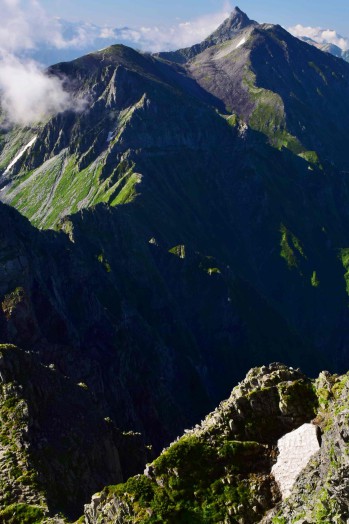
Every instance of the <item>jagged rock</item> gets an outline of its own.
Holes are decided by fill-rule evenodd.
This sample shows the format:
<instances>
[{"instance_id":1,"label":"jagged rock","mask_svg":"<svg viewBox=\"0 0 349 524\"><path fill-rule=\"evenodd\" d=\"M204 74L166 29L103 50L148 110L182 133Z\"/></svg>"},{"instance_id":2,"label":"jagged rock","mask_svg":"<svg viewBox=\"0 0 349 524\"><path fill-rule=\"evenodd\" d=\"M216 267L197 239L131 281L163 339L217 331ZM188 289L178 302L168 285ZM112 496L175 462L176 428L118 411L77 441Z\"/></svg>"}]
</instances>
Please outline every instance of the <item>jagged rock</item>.
<instances>
[{"instance_id":1,"label":"jagged rock","mask_svg":"<svg viewBox=\"0 0 349 524\"><path fill-rule=\"evenodd\" d=\"M332 522L344 523L348 518L349 487L347 442L349 442L348 375L341 377L322 372L316 381L308 380L297 370L278 364L251 370L244 381L234 389L230 398L224 402L197 427L179 439L163 452L147 469L152 474L134 477L124 484L103 489L96 508L95 501L85 507L86 524L101 524L162 521L169 522L209 522L282 524ZM298 403L297 414L303 413L303 425L299 418L292 433L286 433L289 415L270 411L265 414L269 421L269 426L278 426L270 433L265 425L259 442L247 441L242 434L237 442L226 430L225 415L234 411L237 401L245 406L244 417L257 409L251 418L259 418L259 406L265 403L265 388L282 392L285 406L290 413ZM281 479L281 494L272 474L280 470L279 459L284 460L284 451L288 451L289 468L292 478ZM250 412L245 411L252 392L256 401ZM292 394L292 385L300 381L301 388L295 398ZM274 437L278 433L284 436L277 442ZM322 434L321 446L317 437L320 430ZM309 398L309 385L313 391L313 397ZM310 422L316 411L316 418Z\"/></svg>"},{"instance_id":2,"label":"jagged rock","mask_svg":"<svg viewBox=\"0 0 349 524\"><path fill-rule=\"evenodd\" d=\"M246 379L234 389L229 399L225 401L199 425L191 430L186 430L185 435L167 448L152 464L148 464L144 474L131 479L125 484L104 490L97 508L94 499L91 505L85 506L85 516L88 524L119 522L147 521L146 515L161 519L171 518L175 522L185 518L200 523L206 514L209 522L259 522L263 515L280 500L280 493L271 471L276 455L277 438L290 429L299 427L303 422L311 420L315 415L317 400L311 381L299 371L280 364L271 365L253 369L248 373ZM239 431L232 433L231 419L237 419ZM278 406L283 398L284 413Z\"/></svg>"}]
</instances>

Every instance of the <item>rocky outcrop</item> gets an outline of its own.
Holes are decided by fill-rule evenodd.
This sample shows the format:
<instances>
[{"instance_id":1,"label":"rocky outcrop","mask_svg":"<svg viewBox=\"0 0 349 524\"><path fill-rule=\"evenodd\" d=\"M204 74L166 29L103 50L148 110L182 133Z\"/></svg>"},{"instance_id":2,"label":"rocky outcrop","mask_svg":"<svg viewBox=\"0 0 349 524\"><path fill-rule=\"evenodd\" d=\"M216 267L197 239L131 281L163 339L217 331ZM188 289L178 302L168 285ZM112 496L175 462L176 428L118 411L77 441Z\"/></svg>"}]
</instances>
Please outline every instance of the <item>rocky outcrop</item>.
<instances>
[{"instance_id":1,"label":"rocky outcrop","mask_svg":"<svg viewBox=\"0 0 349 524\"><path fill-rule=\"evenodd\" d=\"M260 523L276 524L344 522L348 519L348 481L347 438L349 434L347 401L349 383L348 376L337 377L323 372L317 380L309 380L297 370L278 364L252 369L244 381L234 389L229 399L225 401L201 423L170 446L152 463L147 466L143 476L134 477L124 484L106 488L94 497L90 505L85 506L85 520L87 524L99 524L147 522L205 522L214 524L220 522L245 524ZM289 476L284 476L286 458ZM238 416L243 423L235 424Z\"/></svg>"},{"instance_id":2,"label":"rocky outcrop","mask_svg":"<svg viewBox=\"0 0 349 524\"><path fill-rule=\"evenodd\" d=\"M254 21L249 19L248 16L237 7L235 7L230 16L210 35L202 42L187 48L172 52L161 52L155 55L162 59L181 64L185 63L206 50L214 46L228 42L241 33L244 29L253 27L259 25Z\"/></svg>"},{"instance_id":3,"label":"rocky outcrop","mask_svg":"<svg viewBox=\"0 0 349 524\"><path fill-rule=\"evenodd\" d=\"M85 519L88 524L126 522L150 522L154 520L169 522L189 521L194 522L231 522L248 523L259 522L265 513L279 502L281 495L271 470L277 455L277 439L293 428L297 428L314 417L318 403L313 383L299 371L279 364L252 369L244 381L234 389L229 399L224 402L200 424L190 430L186 430L185 435L172 444L152 463L147 466L144 475L132 478L125 484L107 488L94 498L91 504L85 507Z\"/></svg>"},{"instance_id":4,"label":"rocky outcrop","mask_svg":"<svg viewBox=\"0 0 349 524\"><path fill-rule=\"evenodd\" d=\"M349 517L349 488L348 479L349 465L348 456L349 428L348 407L349 379L348 374L340 377L322 373L316 382L317 392L320 404L317 416L315 421L321 429L321 448L311 459L308 465L299 475L288 498L274 509L263 522L270 524L274 523L291 524L302 522L311 524L332 522L345 523Z\"/></svg>"}]
</instances>

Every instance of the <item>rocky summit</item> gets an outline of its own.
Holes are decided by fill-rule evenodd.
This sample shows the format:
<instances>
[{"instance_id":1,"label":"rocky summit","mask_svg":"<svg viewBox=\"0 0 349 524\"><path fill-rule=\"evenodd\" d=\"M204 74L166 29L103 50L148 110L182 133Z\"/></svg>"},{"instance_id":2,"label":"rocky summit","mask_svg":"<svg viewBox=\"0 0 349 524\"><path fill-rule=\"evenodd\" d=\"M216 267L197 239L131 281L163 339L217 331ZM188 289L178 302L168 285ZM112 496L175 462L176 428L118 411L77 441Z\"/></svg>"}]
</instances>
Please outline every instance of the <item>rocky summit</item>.
<instances>
[{"instance_id":1,"label":"rocky summit","mask_svg":"<svg viewBox=\"0 0 349 524\"><path fill-rule=\"evenodd\" d=\"M258 24L238 9L210 36L195 46L169 53L144 54L119 44L49 68L46 74L61 81L77 109L50 115L29 126L10 126L4 110L0 114L0 339L1 347L0 440L0 522L39 522L52 518L71 521L82 515L84 506L97 491L86 513L87 522L254 522L263 519L282 522L341 519L345 512L345 426L345 379L335 375L347 372L349 348L349 162L348 157L349 63L295 38L278 25ZM295 484L286 479L290 497L282 499L282 489L271 472L277 460L279 439L313 420L321 433L321 445L298 478L299 462L292 467ZM254 369L213 414L160 455L162 449L215 408L250 369ZM274 360L286 363L265 368L255 367ZM328 369L315 383L297 369L312 377Z\"/></svg>"}]
</instances>

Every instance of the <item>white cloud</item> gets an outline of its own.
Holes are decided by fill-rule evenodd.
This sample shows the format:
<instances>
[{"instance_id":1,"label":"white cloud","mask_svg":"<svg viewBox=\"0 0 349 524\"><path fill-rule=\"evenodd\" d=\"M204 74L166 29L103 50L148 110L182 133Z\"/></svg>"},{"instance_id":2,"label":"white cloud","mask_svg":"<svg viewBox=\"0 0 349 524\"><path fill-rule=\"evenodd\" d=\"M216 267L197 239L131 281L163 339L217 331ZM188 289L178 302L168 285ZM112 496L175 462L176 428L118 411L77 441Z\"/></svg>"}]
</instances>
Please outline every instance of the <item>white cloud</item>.
<instances>
[{"instance_id":1,"label":"white cloud","mask_svg":"<svg viewBox=\"0 0 349 524\"><path fill-rule=\"evenodd\" d=\"M134 43L145 50L154 52L159 51L172 50L193 45L202 41L218 27L230 14L230 7L227 3L222 10L216 13L200 17L191 21L180 22L170 27L142 27L138 29L124 29L117 32L117 36L123 39Z\"/></svg>"},{"instance_id":2,"label":"white cloud","mask_svg":"<svg viewBox=\"0 0 349 524\"><path fill-rule=\"evenodd\" d=\"M0 82L1 104L2 108L5 113L8 122L25 125L44 119L49 115L55 114L67 110L79 110L83 109L84 105L83 101L72 100L71 96L63 89L62 82L59 78L46 75L44 71L33 61L22 61L12 55L2 56L0 63Z\"/></svg>"},{"instance_id":3,"label":"white cloud","mask_svg":"<svg viewBox=\"0 0 349 524\"><path fill-rule=\"evenodd\" d=\"M228 17L231 10L230 1L226 2L218 13L203 16L191 21L178 21L170 27L142 27L137 29L127 28L120 29L108 27L99 27L85 22L73 23L57 18L53 19L49 17L40 4L39 0L0 0L1 23L0 28L0 100L1 106L7 117L7 121L26 125L43 119L47 116L69 109L81 110L83 102L77 103L63 88L62 80L47 75L39 64L27 58L35 54L40 57L40 49L68 50L77 49L82 53L91 51L105 41L105 45L112 43L123 42L147 51L171 50L192 45L201 41L211 33Z\"/></svg>"},{"instance_id":4,"label":"white cloud","mask_svg":"<svg viewBox=\"0 0 349 524\"><path fill-rule=\"evenodd\" d=\"M81 109L82 104L72 100L71 96L63 88L62 82L59 78L47 75L38 63L23 58L23 53L35 49L38 41L45 42L51 41L58 47L61 41L61 34L56 20L49 22L46 15L37 0L0 0L1 17L0 36L0 102L7 123L29 124L45 118L50 115L69 109Z\"/></svg>"},{"instance_id":5,"label":"white cloud","mask_svg":"<svg viewBox=\"0 0 349 524\"><path fill-rule=\"evenodd\" d=\"M292 27L288 29L290 33L297 37L306 37L310 38L319 44L333 44L337 46L344 51L349 50L349 39L341 36L333 30L320 28L321 27L306 27L300 24Z\"/></svg>"},{"instance_id":6,"label":"white cloud","mask_svg":"<svg viewBox=\"0 0 349 524\"><path fill-rule=\"evenodd\" d=\"M0 32L0 49L15 53L38 48L44 44L52 48L61 49L83 49L94 44L97 39L114 39L116 43L121 39L137 44L142 50L153 51L166 50L189 46L201 41L217 28L229 15L232 8L230 1L225 1L222 8L219 12L203 16L191 21L179 21L171 26L156 27L125 28L99 27L85 22L71 23L59 18L50 18L41 6L39 0L0 0L1 23Z\"/></svg>"}]
</instances>

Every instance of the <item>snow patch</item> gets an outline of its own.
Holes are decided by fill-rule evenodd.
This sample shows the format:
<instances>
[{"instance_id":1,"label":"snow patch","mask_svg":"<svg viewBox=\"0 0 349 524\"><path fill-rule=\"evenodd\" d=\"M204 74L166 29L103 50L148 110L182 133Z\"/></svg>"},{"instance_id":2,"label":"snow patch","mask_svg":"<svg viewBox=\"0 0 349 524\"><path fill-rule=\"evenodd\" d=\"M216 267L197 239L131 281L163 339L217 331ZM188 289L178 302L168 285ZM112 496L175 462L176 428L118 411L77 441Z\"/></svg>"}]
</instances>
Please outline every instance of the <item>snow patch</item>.
<instances>
[{"instance_id":1,"label":"snow patch","mask_svg":"<svg viewBox=\"0 0 349 524\"><path fill-rule=\"evenodd\" d=\"M22 149L10 163L7 167L3 174L5 174L9 172L9 171L17 162L23 155L35 142L37 138L37 136L34 136L30 142Z\"/></svg>"},{"instance_id":2,"label":"snow patch","mask_svg":"<svg viewBox=\"0 0 349 524\"><path fill-rule=\"evenodd\" d=\"M245 37L243 38L242 39L236 46L236 49L240 47L246 43L246 38Z\"/></svg>"}]
</instances>

